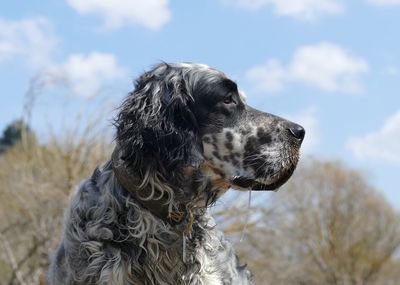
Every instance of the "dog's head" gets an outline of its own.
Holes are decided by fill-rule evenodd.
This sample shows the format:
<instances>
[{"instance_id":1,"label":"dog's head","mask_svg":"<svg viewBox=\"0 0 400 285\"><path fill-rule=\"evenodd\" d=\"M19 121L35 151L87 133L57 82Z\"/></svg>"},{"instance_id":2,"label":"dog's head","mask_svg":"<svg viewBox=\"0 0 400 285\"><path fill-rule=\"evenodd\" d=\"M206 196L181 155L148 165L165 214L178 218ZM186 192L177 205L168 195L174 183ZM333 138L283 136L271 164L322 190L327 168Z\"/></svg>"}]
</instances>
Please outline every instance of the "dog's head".
<instances>
[{"instance_id":1,"label":"dog's head","mask_svg":"<svg viewBox=\"0 0 400 285\"><path fill-rule=\"evenodd\" d=\"M305 132L301 126L276 116L256 110L246 104L243 95L235 83L220 72L205 65L186 63L170 64L162 63L150 71L143 74L136 82L135 89L126 99L116 120L117 132L116 140L120 150L120 157L130 168L142 173L150 169L159 171L172 178L185 167L200 168L206 166L207 170L226 182L225 185L238 189L275 190L291 176L299 159L299 151Z\"/></svg>"}]
</instances>

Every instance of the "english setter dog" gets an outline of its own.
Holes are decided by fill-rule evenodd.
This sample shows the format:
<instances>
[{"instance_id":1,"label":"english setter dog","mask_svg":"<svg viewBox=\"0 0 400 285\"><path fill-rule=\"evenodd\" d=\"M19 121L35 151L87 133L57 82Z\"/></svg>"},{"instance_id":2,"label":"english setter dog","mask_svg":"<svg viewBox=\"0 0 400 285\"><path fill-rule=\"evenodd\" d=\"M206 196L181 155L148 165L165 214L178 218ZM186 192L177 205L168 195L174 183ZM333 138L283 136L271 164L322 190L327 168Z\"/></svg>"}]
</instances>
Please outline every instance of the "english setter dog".
<instances>
[{"instance_id":1,"label":"english setter dog","mask_svg":"<svg viewBox=\"0 0 400 285\"><path fill-rule=\"evenodd\" d=\"M252 284L250 271L239 263L232 246L215 226L215 222L208 212L208 208L230 188L241 190L275 190L288 180L295 168L299 158L299 150L306 131L300 126L276 116L256 110L247 105L236 83L219 71L205 65L189 63L162 63L140 76L136 82L134 91L129 94L123 103L115 120L116 132L116 147L109 161L95 171L91 177L83 181L72 197L66 212L64 228L61 241L54 255L49 272L49 285L77 285L190 284L218 285L227 284Z\"/></svg>"}]
</instances>

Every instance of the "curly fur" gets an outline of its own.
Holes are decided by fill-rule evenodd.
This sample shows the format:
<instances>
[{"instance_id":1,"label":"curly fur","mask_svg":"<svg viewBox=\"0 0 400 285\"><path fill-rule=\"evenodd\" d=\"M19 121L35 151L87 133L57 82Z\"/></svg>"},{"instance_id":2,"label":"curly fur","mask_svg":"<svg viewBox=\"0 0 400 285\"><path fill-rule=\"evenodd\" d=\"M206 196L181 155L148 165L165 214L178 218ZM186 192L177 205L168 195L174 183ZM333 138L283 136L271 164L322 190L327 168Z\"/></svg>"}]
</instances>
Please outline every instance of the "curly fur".
<instances>
[{"instance_id":1,"label":"curly fur","mask_svg":"<svg viewBox=\"0 0 400 285\"><path fill-rule=\"evenodd\" d=\"M243 97L236 85L222 73L207 66L195 64L169 64L163 63L143 75L137 80L134 91L127 96L115 121L117 131L115 157L94 171L93 175L84 181L73 194L65 218L65 224L60 244L54 255L49 272L49 283L54 285L103 284L119 285L138 284L252 284L250 270L240 265L231 245L224 237L223 233L216 229L214 221L206 209L231 187L241 190L257 187L264 189L273 190L286 181L294 170L298 159L298 150L305 133L301 127L278 117L257 111L245 105Z\"/></svg>"}]
</instances>

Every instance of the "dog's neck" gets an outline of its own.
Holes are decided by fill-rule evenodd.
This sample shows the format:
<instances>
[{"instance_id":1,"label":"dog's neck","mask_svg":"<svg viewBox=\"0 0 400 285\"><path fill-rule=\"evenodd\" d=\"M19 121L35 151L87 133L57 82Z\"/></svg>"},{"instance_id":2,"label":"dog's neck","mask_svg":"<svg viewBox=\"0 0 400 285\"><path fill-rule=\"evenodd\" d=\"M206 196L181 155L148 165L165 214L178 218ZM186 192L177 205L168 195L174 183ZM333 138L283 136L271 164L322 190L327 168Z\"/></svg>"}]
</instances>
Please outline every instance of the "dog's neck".
<instances>
[{"instance_id":1,"label":"dog's neck","mask_svg":"<svg viewBox=\"0 0 400 285\"><path fill-rule=\"evenodd\" d=\"M228 185L223 178L215 174L215 170L206 163L199 168L188 168L182 175L185 181L181 187L192 187L191 191L185 188L186 192L198 193L193 196L193 202L187 203L190 210L180 223L173 224L166 219L169 208L162 203L172 204L165 198L159 199L152 202L143 201L136 193L144 178L137 172L131 174L130 181L124 177L127 173L120 169L121 165L119 161L114 160L119 157L114 154L114 159L109 162L102 168L96 170L91 179L97 184L104 183L101 191L95 190L100 195L104 195L105 207L115 210L115 214L121 217L113 230L112 243L116 242L129 255L133 250L136 254L137 262L141 267L132 267L131 275L147 280L152 283L179 284L223 284L219 283L208 283L209 280L219 280L222 275L227 276L233 280L231 284L249 284L237 282L238 278L248 280L247 273L237 266L237 262L229 245L215 226L215 222L206 209L207 200L214 201L226 191ZM147 186L154 185L156 189L162 186L169 190L173 180L165 181L151 176L147 181ZM112 207L107 203L116 203L119 205ZM182 201L186 201L191 197L187 197ZM151 192L139 193L145 195ZM117 192L110 191L110 188Z\"/></svg>"},{"instance_id":2,"label":"dog's neck","mask_svg":"<svg viewBox=\"0 0 400 285\"><path fill-rule=\"evenodd\" d=\"M193 220L193 209L205 208L216 201L230 186L221 173L206 162L202 163L199 168L188 167L182 171L185 172L183 176L190 177L188 185L182 185L183 188L187 187L191 188L189 193L197 193L195 197L176 197L176 191L166 192L159 191L154 184L150 186L143 183L143 179L136 179L137 175L122 161L118 147L113 152L111 161L113 170L119 184L133 196L141 206L165 222L169 223L172 226L180 226L185 231L190 231ZM203 182L200 186L196 184L191 180L198 180ZM196 179L196 174L207 178L209 179ZM177 201L183 201L180 203L172 203L174 198Z\"/></svg>"},{"instance_id":3,"label":"dog's neck","mask_svg":"<svg viewBox=\"0 0 400 285\"><path fill-rule=\"evenodd\" d=\"M135 175L130 170L121 160L118 148L116 148L113 153L111 161L113 170L119 184L133 196L142 207L149 211L162 220L172 225L177 225L182 223L188 215L188 211L184 204L178 204L177 209L171 210L168 203L170 199L166 193L154 193L158 191L153 187L146 187L146 185L141 185L141 182L134 179Z\"/></svg>"}]
</instances>

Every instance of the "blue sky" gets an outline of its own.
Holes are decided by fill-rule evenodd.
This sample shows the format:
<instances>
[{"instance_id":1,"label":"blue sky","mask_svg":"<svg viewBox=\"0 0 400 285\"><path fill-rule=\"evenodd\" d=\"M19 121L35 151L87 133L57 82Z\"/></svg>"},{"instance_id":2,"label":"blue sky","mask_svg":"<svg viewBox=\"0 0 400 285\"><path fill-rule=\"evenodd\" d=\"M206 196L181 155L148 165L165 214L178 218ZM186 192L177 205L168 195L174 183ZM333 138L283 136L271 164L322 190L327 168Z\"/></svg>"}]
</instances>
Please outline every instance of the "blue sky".
<instances>
[{"instance_id":1,"label":"blue sky","mask_svg":"<svg viewBox=\"0 0 400 285\"><path fill-rule=\"evenodd\" d=\"M400 0L218 0L186 1L151 0L40 0L24 1L1 1L0 6L0 82L1 86L0 129L4 129L9 122L21 116L25 94L32 79L41 84L40 96L36 101L32 124L38 133L44 133L49 124L57 125L63 117L98 97L105 98L115 106L131 88L131 81L146 68L160 61L189 61L205 63L223 71L234 79L246 93L250 104L262 110L287 117L303 124L307 131L303 155L344 161L347 165L363 170L371 183L381 190L396 208L400 209L398 178L400 174L400 69ZM112 112L104 114L103 120L108 123L113 116Z\"/></svg>"}]
</instances>

